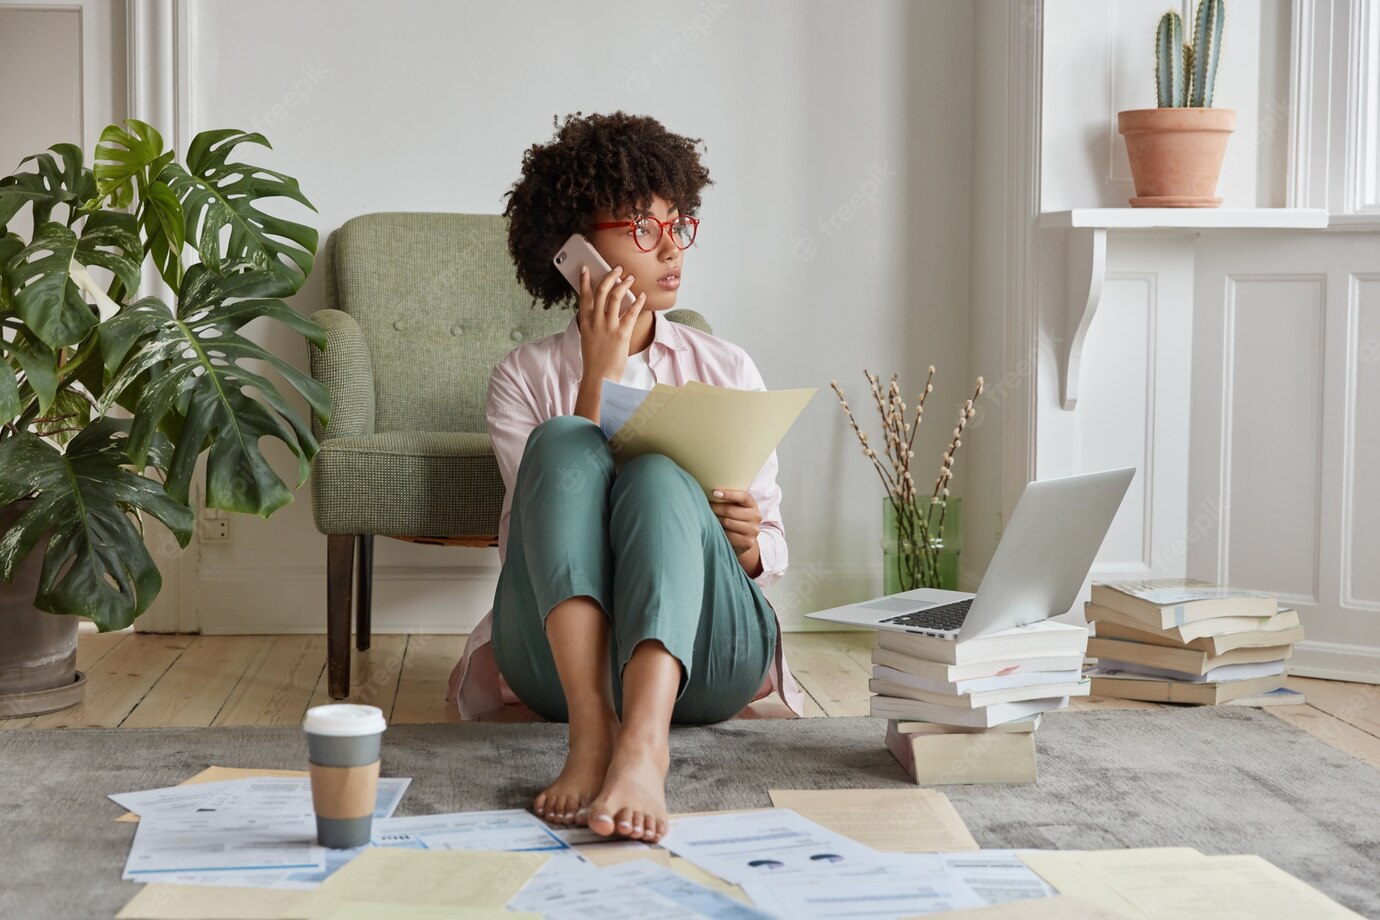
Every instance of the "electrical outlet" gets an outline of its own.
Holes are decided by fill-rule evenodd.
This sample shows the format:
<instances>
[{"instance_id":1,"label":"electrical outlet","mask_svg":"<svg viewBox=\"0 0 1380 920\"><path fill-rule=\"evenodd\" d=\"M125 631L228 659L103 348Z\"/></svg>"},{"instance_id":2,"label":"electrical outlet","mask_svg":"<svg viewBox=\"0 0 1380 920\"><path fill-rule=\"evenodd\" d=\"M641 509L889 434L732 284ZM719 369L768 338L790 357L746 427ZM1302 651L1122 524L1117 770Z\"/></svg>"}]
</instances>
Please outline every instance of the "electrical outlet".
<instances>
[{"instance_id":1,"label":"electrical outlet","mask_svg":"<svg viewBox=\"0 0 1380 920\"><path fill-rule=\"evenodd\" d=\"M229 518L209 519L203 518L201 539L205 542L229 541Z\"/></svg>"}]
</instances>

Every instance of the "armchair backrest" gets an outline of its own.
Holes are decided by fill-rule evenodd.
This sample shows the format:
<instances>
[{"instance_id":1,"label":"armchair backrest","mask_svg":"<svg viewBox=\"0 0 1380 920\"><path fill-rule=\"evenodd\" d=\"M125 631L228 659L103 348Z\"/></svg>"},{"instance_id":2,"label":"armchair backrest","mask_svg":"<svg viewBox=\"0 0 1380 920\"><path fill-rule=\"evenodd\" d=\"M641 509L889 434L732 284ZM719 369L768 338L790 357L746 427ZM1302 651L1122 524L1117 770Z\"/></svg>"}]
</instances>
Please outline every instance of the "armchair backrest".
<instances>
[{"instance_id":1,"label":"armchair backrest","mask_svg":"<svg viewBox=\"0 0 1380 920\"><path fill-rule=\"evenodd\" d=\"M486 432L484 408L488 380L494 366L520 343L564 331L573 316L569 308L544 309L518 284L507 248L507 219L501 215L430 212L379 212L354 217L329 234L324 249L326 306L350 314L359 324L370 352L375 387L375 432L416 430ZM665 318L713 333L708 321L692 309L669 310Z\"/></svg>"},{"instance_id":2,"label":"armchair backrest","mask_svg":"<svg viewBox=\"0 0 1380 920\"><path fill-rule=\"evenodd\" d=\"M327 306L350 314L359 324L370 351L375 388L375 431L485 431L484 404L491 369L518 343L564 330L572 315L568 309L543 309L517 282L507 248L507 220L502 215L416 212L380 212L353 217L329 235L325 248Z\"/></svg>"}]
</instances>

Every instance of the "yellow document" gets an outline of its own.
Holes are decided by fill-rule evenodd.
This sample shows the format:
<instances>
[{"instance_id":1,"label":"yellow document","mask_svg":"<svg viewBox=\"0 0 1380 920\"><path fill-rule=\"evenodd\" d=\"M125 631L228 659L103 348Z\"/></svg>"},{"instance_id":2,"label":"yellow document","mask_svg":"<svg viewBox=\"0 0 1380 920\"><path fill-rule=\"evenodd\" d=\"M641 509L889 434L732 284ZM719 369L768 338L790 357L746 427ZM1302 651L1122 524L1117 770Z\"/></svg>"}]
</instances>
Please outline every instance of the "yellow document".
<instances>
[{"instance_id":1,"label":"yellow document","mask_svg":"<svg viewBox=\"0 0 1380 920\"><path fill-rule=\"evenodd\" d=\"M1141 849L1055 852L1049 851L1020 851L1022 860L1061 892L1146 920L1198 920L1206 916L1219 920L1353 920L1359 916L1262 858L1252 855L1206 856L1190 848L1153 848Z\"/></svg>"},{"instance_id":2,"label":"yellow document","mask_svg":"<svg viewBox=\"0 0 1380 920\"><path fill-rule=\"evenodd\" d=\"M646 859L661 865L669 865L670 852L663 848L650 846L639 841L629 840L616 840L602 843L576 844L572 848L591 863L601 867L641 859Z\"/></svg>"},{"instance_id":3,"label":"yellow document","mask_svg":"<svg viewBox=\"0 0 1380 920\"><path fill-rule=\"evenodd\" d=\"M775 807L789 808L817 823L878 850L904 852L976 851L980 848L946 795L932 789L845 789L841 790L771 790L769 794Z\"/></svg>"},{"instance_id":4,"label":"yellow document","mask_svg":"<svg viewBox=\"0 0 1380 920\"><path fill-rule=\"evenodd\" d=\"M263 777L309 777L309 771L271 769L237 768L211 766L176 785L192 785L226 780ZM138 815L127 812L114 820L121 822L138 823Z\"/></svg>"},{"instance_id":5,"label":"yellow document","mask_svg":"<svg viewBox=\"0 0 1380 920\"><path fill-rule=\"evenodd\" d=\"M753 902L740 886L728 882L701 869L692 862L682 857L671 855L668 864L671 869L686 878L697 883L725 894L751 906Z\"/></svg>"},{"instance_id":6,"label":"yellow document","mask_svg":"<svg viewBox=\"0 0 1380 920\"><path fill-rule=\"evenodd\" d=\"M374 847L366 849L281 915L279 920L320 920L350 901L369 901L420 906L490 908L502 908L550 857L544 854L508 852L431 850Z\"/></svg>"},{"instance_id":7,"label":"yellow document","mask_svg":"<svg viewBox=\"0 0 1380 920\"><path fill-rule=\"evenodd\" d=\"M528 912L513 912L498 908L476 908L423 906L393 903L353 901L345 903L332 912L324 916L322 920L540 920L540 914Z\"/></svg>"},{"instance_id":8,"label":"yellow document","mask_svg":"<svg viewBox=\"0 0 1380 920\"><path fill-rule=\"evenodd\" d=\"M628 419L609 440L618 470L630 459L648 453L664 453L691 474L709 496L715 488L746 490L818 388L808 388L768 391L741 390L691 381L678 388L658 383Z\"/></svg>"},{"instance_id":9,"label":"yellow document","mask_svg":"<svg viewBox=\"0 0 1380 920\"><path fill-rule=\"evenodd\" d=\"M278 920L308 893L300 890L280 890L235 886L202 886L152 883L146 885L115 915L117 920Z\"/></svg>"}]
</instances>

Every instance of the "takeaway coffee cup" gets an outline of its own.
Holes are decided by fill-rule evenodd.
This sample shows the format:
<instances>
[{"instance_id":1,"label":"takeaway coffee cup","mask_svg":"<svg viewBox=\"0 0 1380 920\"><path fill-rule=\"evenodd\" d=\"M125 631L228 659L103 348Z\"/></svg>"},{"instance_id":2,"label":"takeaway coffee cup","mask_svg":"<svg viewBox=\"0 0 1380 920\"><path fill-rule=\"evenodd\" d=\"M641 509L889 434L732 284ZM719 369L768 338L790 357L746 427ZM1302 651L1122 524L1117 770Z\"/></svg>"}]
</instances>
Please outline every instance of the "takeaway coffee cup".
<instances>
[{"instance_id":1,"label":"takeaway coffee cup","mask_svg":"<svg viewBox=\"0 0 1380 920\"><path fill-rule=\"evenodd\" d=\"M387 725L379 707L350 704L330 704L309 708L304 721L310 764L310 779L319 843L330 848L351 848L364 845L370 841L372 818L376 805L380 760L381 736Z\"/></svg>"}]
</instances>

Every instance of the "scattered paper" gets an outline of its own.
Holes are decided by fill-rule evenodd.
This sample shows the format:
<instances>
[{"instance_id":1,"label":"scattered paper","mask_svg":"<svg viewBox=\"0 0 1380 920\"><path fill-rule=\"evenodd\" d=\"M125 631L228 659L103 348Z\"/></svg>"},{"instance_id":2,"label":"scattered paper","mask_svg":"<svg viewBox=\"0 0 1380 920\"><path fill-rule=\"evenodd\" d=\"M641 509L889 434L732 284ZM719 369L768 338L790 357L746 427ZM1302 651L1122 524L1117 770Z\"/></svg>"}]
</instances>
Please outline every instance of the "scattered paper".
<instances>
[{"instance_id":1,"label":"scattered paper","mask_svg":"<svg viewBox=\"0 0 1380 920\"><path fill-rule=\"evenodd\" d=\"M917 874L932 875L940 874L962 879L986 904L994 904L1046 898L1057 893L1055 889L1022 861L1020 851L1009 849L989 849L974 852L928 853L909 854L901 858L904 864Z\"/></svg>"},{"instance_id":2,"label":"scattered paper","mask_svg":"<svg viewBox=\"0 0 1380 920\"><path fill-rule=\"evenodd\" d=\"M515 851L537 851L566 849L568 845L541 820L525 810L514 809L377 819L372 827L372 842L378 846L433 849Z\"/></svg>"},{"instance_id":3,"label":"scattered paper","mask_svg":"<svg viewBox=\"0 0 1380 920\"><path fill-rule=\"evenodd\" d=\"M833 920L840 917L890 920L909 915L980 907L987 904L961 879L945 875L914 877L906 873L893 873L882 876L856 880L855 884L843 885L820 878L802 878L789 883L758 882L745 884L744 888L758 906L793 920Z\"/></svg>"},{"instance_id":4,"label":"scattered paper","mask_svg":"<svg viewBox=\"0 0 1380 920\"><path fill-rule=\"evenodd\" d=\"M1102 906L1069 895L1057 895L1052 897L1026 901L998 904L978 909L917 915L905 920L1072 920L1135 920L1134 915L1119 913Z\"/></svg>"},{"instance_id":5,"label":"scattered paper","mask_svg":"<svg viewBox=\"0 0 1380 920\"><path fill-rule=\"evenodd\" d=\"M653 916L673 918L708 917L717 920L767 920L770 916L751 906L738 888L732 888L736 896L724 892L719 884L705 884L652 859L619 862L603 868L552 858L508 905L512 909L538 912L549 920L597 916L604 920Z\"/></svg>"},{"instance_id":6,"label":"scattered paper","mask_svg":"<svg viewBox=\"0 0 1380 920\"><path fill-rule=\"evenodd\" d=\"M1186 920L1208 916L1218 920L1295 920L1304 916L1312 920L1355 920L1356 914L1258 856L1246 855L1206 856L1188 847L1087 851L1020 851L1021 858L1064 894L1069 894L1132 917L1156 920Z\"/></svg>"},{"instance_id":7,"label":"scattered paper","mask_svg":"<svg viewBox=\"0 0 1380 920\"><path fill-rule=\"evenodd\" d=\"M351 901L370 901L418 906L502 908L507 904L549 858L545 853L499 853L468 851L429 851L404 848L370 847L279 916L283 920L320 920Z\"/></svg>"},{"instance_id":8,"label":"scattered paper","mask_svg":"<svg viewBox=\"0 0 1380 920\"><path fill-rule=\"evenodd\" d=\"M180 786L195 785L234 779L275 776L288 777L309 777L308 771L224 767L218 766L211 766L183 781ZM135 813L127 813L115 819L120 822L133 823L139 820Z\"/></svg>"},{"instance_id":9,"label":"scattered paper","mask_svg":"<svg viewBox=\"0 0 1380 920\"><path fill-rule=\"evenodd\" d=\"M110 799L140 816L150 816L190 812L274 815L284 817L314 817L310 780L304 777L252 777L108 795ZM410 778L379 778L374 819L386 818L393 813L410 783Z\"/></svg>"},{"instance_id":10,"label":"scattered paper","mask_svg":"<svg viewBox=\"0 0 1380 920\"><path fill-rule=\"evenodd\" d=\"M590 863L597 866L606 866L639 859L647 859L669 867L672 859L670 852L658 847L654 848L639 841L625 840L593 844L576 844L572 848Z\"/></svg>"},{"instance_id":11,"label":"scattered paper","mask_svg":"<svg viewBox=\"0 0 1380 920\"><path fill-rule=\"evenodd\" d=\"M675 871L647 860L638 860L599 870L602 874L610 875L640 886L702 916L722 920L771 920L771 916L756 908L747 905L712 887L698 883Z\"/></svg>"},{"instance_id":12,"label":"scattered paper","mask_svg":"<svg viewBox=\"0 0 1380 920\"><path fill-rule=\"evenodd\" d=\"M661 846L726 880L740 885L766 877L803 876L835 872L848 868L873 866L881 857L887 856L810 820L789 809L776 808L758 812L719 816L715 815L674 820L670 830L660 842Z\"/></svg>"},{"instance_id":13,"label":"scattered paper","mask_svg":"<svg viewBox=\"0 0 1380 920\"><path fill-rule=\"evenodd\" d=\"M314 821L301 820L291 821L253 816L228 816L192 813L185 814L159 814L139 822L122 877L127 880L148 881L168 874L198 872L249 872L265 870L302 869L321 870L325 869L325 848L317 845Z\"/></svg>"},{"instance_id":14,"label":"scattered paper","mask_svg":"<svg viewBox=\"0 0 1380 920\"><path fill-rule=\"evenodd\" d=\"M116 920L276 920L290 910L305 894L297 891L279 891L241 887L189 886L154 883L145 885L116 915Z\"/></svg>"},{"instance_id":15,"label":"scattered paper","mask_svg":"<svg viewBox=\"0 0 1380 920\"><path fill-rule=\"evenodd\" d=\"M770 790L774 806L791 809L817 823L877 850L901 852L943 852L980 849L946 795L932 789L845 789L841 790Z\"/></svg>"},{"instance_id":16,"label":"scattered paper","mask_svg":"<svg viewBox=\"0 0 1380 920\"><path fill-rule=\"evenodd\" d=\"M323 916L323 920L402 920L542 920L538 914L513 912L505 909L452 907L441 907L392 903L355 901L342 904L330 913Z\"/></svg>"}]
</instances>

